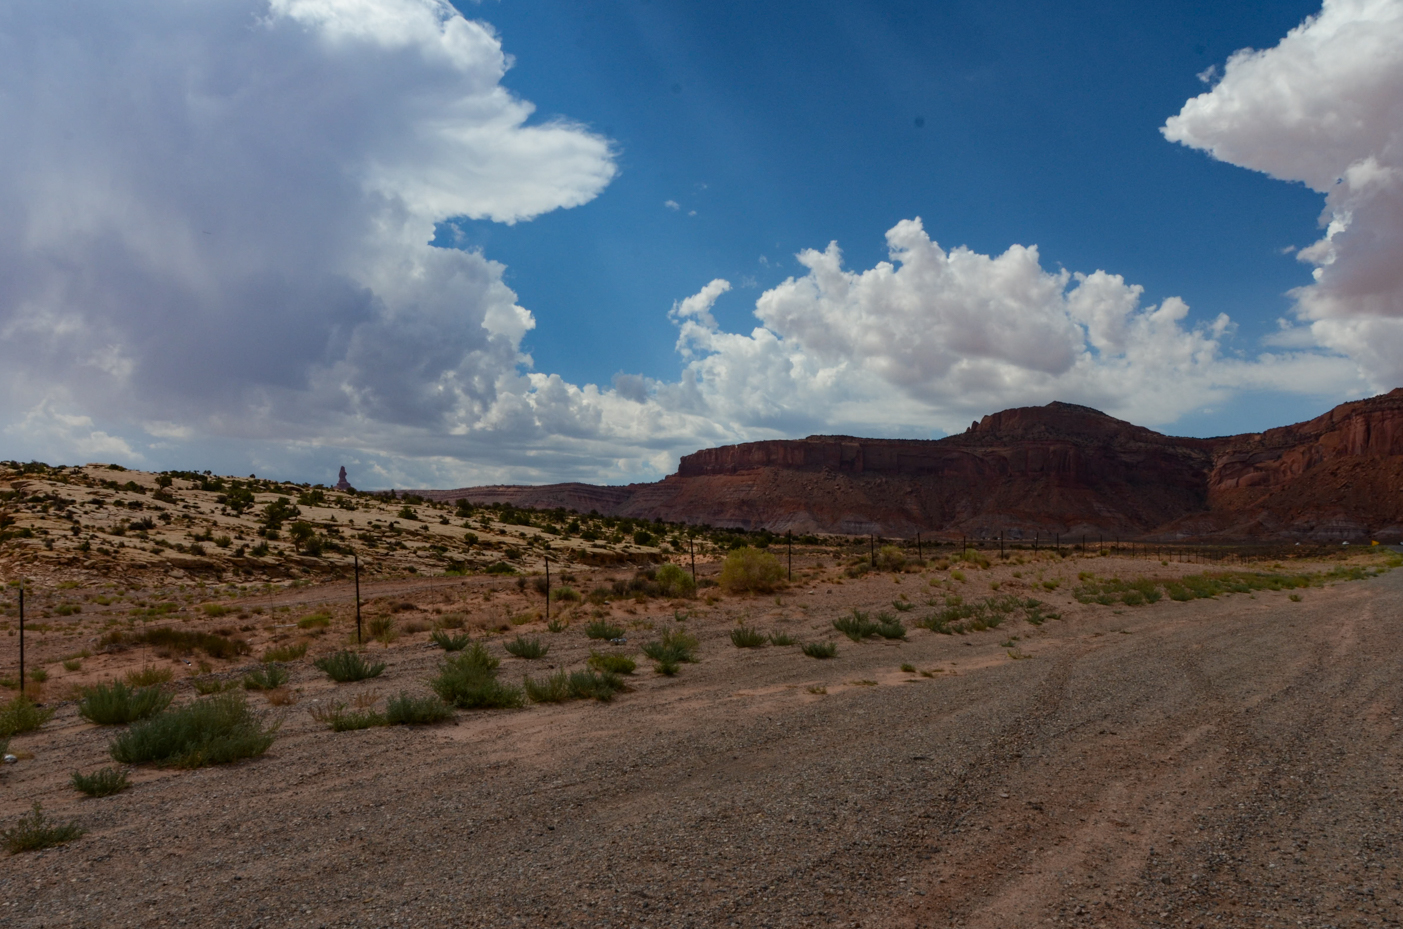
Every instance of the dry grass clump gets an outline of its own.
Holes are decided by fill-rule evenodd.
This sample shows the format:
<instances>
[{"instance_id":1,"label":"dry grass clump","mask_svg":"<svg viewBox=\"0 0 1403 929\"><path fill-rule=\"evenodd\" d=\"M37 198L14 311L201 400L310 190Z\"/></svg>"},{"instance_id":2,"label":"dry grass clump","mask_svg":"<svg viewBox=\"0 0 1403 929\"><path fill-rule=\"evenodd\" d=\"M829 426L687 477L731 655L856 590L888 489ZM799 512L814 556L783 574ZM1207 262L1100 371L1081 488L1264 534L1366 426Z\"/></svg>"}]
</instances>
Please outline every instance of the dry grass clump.
<instances>
[{"instance_id":1,"label":"dry grass clump","mask_svg":"<svg viewBox=\"0 0 1403 929\"><path fill-rule=\"evenodd\" d=\"M306 642L270 648L264 652L261 660L266 663L271 662L286 662L298 660L305 657L308 647Z\"/></svg>"},{"instance_id":2,"label":"dry grass clump","mask_svg":"<svg viewBox=\"0 0 1403 929\"><path fill-rule=\"evenodd\" d=\"M748 546L733 551L725 558L719 578L720 586L726 591L735 593L754 592L770 592L782 585L784 571L776 557L768 552Z\"/></svg>"}]
</instances>

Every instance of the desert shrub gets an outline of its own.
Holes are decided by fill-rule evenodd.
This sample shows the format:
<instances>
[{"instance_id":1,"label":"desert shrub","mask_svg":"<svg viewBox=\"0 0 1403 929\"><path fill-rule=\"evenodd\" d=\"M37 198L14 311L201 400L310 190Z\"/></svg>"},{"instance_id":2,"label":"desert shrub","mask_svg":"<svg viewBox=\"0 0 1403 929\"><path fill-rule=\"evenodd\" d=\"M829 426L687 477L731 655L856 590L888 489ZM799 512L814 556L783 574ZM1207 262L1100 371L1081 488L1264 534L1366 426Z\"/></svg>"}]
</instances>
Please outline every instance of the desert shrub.
<instances>
[{"instance_id":1,"label":"desert shrub","mask_svg":"<svg viewBox=\"0 0 1403 929\"><path fill-rule=\"evenodd\" d=\"M325 725L333 732L351 731L387 725L388 721L385 716L369 708L351 709L343 702L336 702L329 705L313 708L309 713L316 721Z\"/></svg>"},{"instance_id":2,"label":"desert shrub","mask_svg":"<svg viewBox=\"0 0 1403 929\"><path fill-rule=\"evenodd\" d=\"M201 606L201 610L208 616L212 618L221 618L237 611L236 609L222 604L214 603L206 603Z\"/></svg>"},{"instance_id":3,"label":"desert shrub","mask_svg":"<svg viewBox=\"0 0 1403 929\"><path fill-rule=\"evenodd\" d=\"M192 679L191 684L197 694L204 696L232 689L238 686L238 682L232 680L226 681L207 675Z\"/></svg>"},{"instance_id":4,"label":"desert shrub","mask_svg":"<svg viewBox=\"0 0 1403 929\"><path fill-rule=\"evenodd\" d=\"M900 666L900 670L905 673L916 673L917 670L914 664L908 663L904 663Z\"/></svg>"},{"instance_id":5,"label":"desert shrub","mask_svg":"<svg viewBox=\"0 0 1403 929\"><path fill-rule=\"evenodd\" d=\"M889 613L883 612L877 614L875 622L876 626L875 632L879 636L888 640L905 638L906 628L897 617Z\"/></svg>"},{"instance_id":6,"label":"desert shrub","mask_svg":"<svg viewBox=\"0 0 1403 929\"><path fill-rule=\"evenodd\" d=\"M642 650L647 657L661 664L676 665L686 662L695 662L694 651L698 644L697 639L681 629L669 629L664 631L659 639L643 645Z\"/></svg>"},{"instance_id":7,"label":"desert shrub","mask_svg":"<svg viewBox=\"0 0 1403 929\"><path fill-rule=\"evenodd\" d=\"M782 567L774 555L753 547L747 546L731 551L723 564L719 579L721 587L730 592L769 592L780 586L784 575Z\"/></svg>"},{"instance_id":8,"label":"desert shrub","mask_svg":"<svg viewBox=\"0 0 1403 929\"><path fill-rule=\"evenodd\" d=\"M331 617L329 613L325 612L317 612L303 617L296 622L298 627L305 630L325 628L329 626L331 622Z\"/></svg>"},{"instance_id":9,"label":"desert shrub","mask_svg":"<svg viewBox=\"0 0 1403 929\"><path fill-rule=\"evenodd\" d=\"M586 663L592 668L617 674L631 674L636 668L636 661L631 657L626 655L599 653L592 650Z\"/></svg>"},{"instance_id":10,"label":"desert shrub","mask_svg":"<svg viewBox=\"0 0 1403 929\"><path fill-rule=\"evenodd\" d=\"M914 608L914 604L909 601L903 600L897 600L892 603L893 608L899 612L909 612Z\"/></svg>"},{"instance_id":11,"label":"desert shrub","mask_svg":"<svg viewBox=\"0 0 1403 929\"><path fill-rule=\"evenodd\" d=\"M510 654L521 659L537 659L545 657L550 647L537 638L529 638L519 635L512 641L505 643L504 648Z\"/></svg>"},{"instance_id":12,"label":"desert shrub","mask_svg":"<svg viewBox=\"0 0 1403 929\"><path fill-rule=\"evenodd\" d=\"M768 644L765 635L757 630L744 626L740 626L730 632L730 639L737 648L760 648Z\"/></svg>"},{"instance_id":13,"label":"desert shrub","mask_svg":"<svg viewBox=\"0 0 1403 929\"><path fill-rule=\"evenodd\" d=\"M380 676L386 667L383 662L367 662L359 653L349 650L343 650L314 661L314 666L325 673L336 683L345 683L358 681Z\"/></svg>"},{"instance_id":14,"label":"desert shrub","mask_svg":"<svg viewBox=\"0 0 1403 929\"><path fill-rule=\"evenodd\" d=\"M855 642L859 642L866 638L878 635L879 624L871 620L866 612L853 609L850 615L842 617L833 621L833 627Z\"/></svg>"},{"instance_id":15,"label":"desert shrub","mask_svg":"<svg viewBox=\"0 0 1403 929\"><path fill-rule=\"evenodd\" d=\"M553 602L580 602L583 598L573 587L567 586L561 586L551 592L550 599Z\"/></svg>"},{"instance_id":16,"label":"desert shrub","mask_svg":"<svg viewBox=\"0 0 1403 929\"><path fill-rule=\"evenodd\" d=\"M130 785L126 771L111 767L105 767L87 775L74 771L71 776L71 783L74 788L87 796L96 798L110 796L127 789Z\"/></svg>"},{"instance_id":17,"label":"desert shrub","mask_svg":"<svg viewBox=\"0 0 1403 929\"><path fill-rule=\"evenodd\" d=\"M624 637L625 631L622 627L616 626L602 619L598 619L591 622L586 626L585 633L588 638L600 640L612 640Z\"/></svg>"},{"instance_id":18,"label":"desert shrub","mask_svg":"<svg viewBox=\"0 0 1403 929\"><path fill-rule=\"evenodd\" d=\"M798 644L798 640L793 636L787 633L770 633L769 640L772 645L779 646L790 646Z\"/></svg>"},{"instance_id":19,"label":"desert shrub","mask_svg":"<svg viewBox=\"0 0 1403 929\"><path fill-rule=\"evenodd\" d=\"M70 672L77 672L81 670L82 666L81 660L77 659L67 659L62 662L64 669Z\"/></svg>"},{"instance_id":20,"label":"desert shrub","mask_svg":"<svg viewBox=\"0 0 1403 929\"><path fill-rule=\"evenodd\" d=\"M163 627L145 630L131 636L121 633L115 633L107 637L106 644L118 645L143 644L177 653L188 654L197 649L216 659L229 659L250 653L251 649L246 641L236 638L228 638L208 633Z\"/></svg>"},{"instance_id":21,"label":"desert shrub","mask_svg":"<svg viewBox=\"0 0 1403 929\"><path fill-rule=\"evenodd\" d=\"M470 648L440 664L439 674L429 682L434 691L446 702L465 709L478 708L509 708L523 706L526 697L521 688L505 684L496 679L496 669L500 660L489 655L481 643L475 643Z\"/></svg>"},{"instance_id":22,"label":"desert shrub","mask_svg":"<svg viewBox=\"0 0 1403 929\"><path fill-rule=\"evenodd\" d=\"M454 630L461 629L465 626L468 617L462 612L454 611L445 613L438 618L437 624L440 629L450 629Z\"/></svg>"},{"instance_id":23,"label":"desert shrub","mask_svg":"<svg viewBox=\"0 0 1403 929\"><path fill-rule=\"evenodd\" d=\"M80 837L85 831L76 822L56 823L44 816L40 803L36 802L30 813L23 815L17 826L0 832L0 840L11 854L42 849L64 844Z\"/></svg>"},{"instance_id":24,"label":"desert shrub","mask_svg":"<svg viewBox=\"0 0 1403 929\"><path fill-rule=\"evenodd\" d=\"M161 712L173 701L173 695L159 686L151 686L135 689L120 681L114 681L109 684L99 684L81 689L77 708L80 716L97 725L125 725Z\"/></svg>"},{"instance_id":25,"label":"desert shrub","mask_svg":"<svg viewBox=\"0 0 1403 929\"><path fill-rule=\"evenodd\" d=\"M7 739L14 735L37 730L54 715L54 709L37 707L28 696L22 694L9 701L0 711L0 739Z\"/></svg>"},{"instance_id":26,"label":"desert shrub","mask_svg":"<svg viewBox=\"0 0 1403 929\"><path fill-rule=\"evenodd\" d=\"M125 676L126 681L133 687L147 687L167 683L173 679L173 670L169 667L159 667L145 664L142 668L128 672Z\"/></svg>"},{"instance_id":27,"label":"desert shrub","mask_svg":"<svg viewBox=\"0 0 1403 929\"><path fill-rule=\"evenodd\" d=\"M663 596L674 598L695 598L697 586L691 574L676 564L668 563L661 566L657 569L655 580L662 590Z\"/></svg>"},{"instance_id":28,"label":"desert shrub","mask_svg":"<svg viewBox=\"0 0 1403 929\"><path fill-rule=\"evenodd\" d=\"M286 662L298 660L305 657L308 647L306 643L294 644L270 648L264 652L261 660L265 662Z\"/></svg>"},{"instance_id":29,"label":"desert shrub","mask_svg":"<svg viewBox=\"0 0 1403 929\"><path fill-rule=\"evenodd\" d=\"M264 724L262 717L250 710L242 694L227 693L200 699L136 723L130 729L116 737L109 748L113 759L122 764L154 763L159 765L190 768L227 763L264 754L276 738L278 723Z\"/></svg>"},{"instance_id":30,"label":"desert shrub","mask_svg":"<svg viewBox=\"0 0 1403 929\"><path fill-rule=\"evenodd\" d=\"M523 681L525 695L532 703L560 703L571 699L568 673L564 671L558 671L539 680L527 678Z\"/></svg>"},{"instance_id":31,"label":"desert shrub","mask_svg":"<svg viewBox=\"0 0 1403 929\"><path fill-rule=\"evenodd\" d=\"M625 685L620 677L612 672L592 669L572 672L569 677L570 694L577 699L593 699L603 702L609 702L614 694L624 689Z\"/></svg>"},{"instance_id":32,"label":"desert shrub","mask_svg":"<svg viewBox=\"0 0 1403 929\"><path fill-rule=\"evenodd\" d=\"M385 644L389 644L398 638L399 632L393 616L377 616L369 619L368 630L372 638Z\"/></svg>"},{"instance_id":33,"label":"desert shrub","mask_svg":"<svg viewBox=\"0 0 1403 929\"><path fill-rule=\"evenodd\" d=\"M453 717L453 709L436 697L427 695L416 697L402 691L399 695L391 697L387 700L385 718L390 725L412 725L437 723Z\"/></svg>"},{"instance_id":34,"label":"desert shrub","mask_svg":"<svg viewBox=\"0 0 1403 929\"><path fill-rule=\"evenodd\" d=\"M821 643L808 643L802 646L802 652L807 656L818 659L829 659L835 657L837 647L835 643L829 642Z\"/></svg>"},{"instance_id":35,"label":"desert shrub","mask_svg":"<svg viewBox=\"0 0 1403 929\"><path fill-rule=\"evenodd\" d=\"M430 639L433 644L441 648L446 652L456 652L461 651L469 645L470 637L466 634L451 634L441 630L436 630L431 633Z\"/></svg>"},{"instance_id":36,"label":"desert shrub","mask_svg":"<svg viewBox=\"0 0 1403 929\"><path fill-rule=\"evenodd\" d=\"M244 677L242 683L244 688L248 690L270 691L282 686L289 680L289 672L278 664L266 664L249 671Z\"/></svg>"},{"instance_id":37,"label":"desert shrub","mask_svg":"<svg viewBox=\"0 0 1403 929\"><path fill-rule=\"evenodd\" d=\"M906 553L896 545L884 545L876 552L876 565L879 570L900 572L905 568L907 561Z\"/></svg>"},{"instance_id":38,"label":"desert shrub","mask_svg":"<svg viewBox=\"0 0 1403 929\"><path fill-rule=\"evenodd\" d=\"M32 682L41 684L47 682L48 678L48 673L46 669L42 667L35 667L29 671L28 676Z\"/></svg>"}]
</instances>

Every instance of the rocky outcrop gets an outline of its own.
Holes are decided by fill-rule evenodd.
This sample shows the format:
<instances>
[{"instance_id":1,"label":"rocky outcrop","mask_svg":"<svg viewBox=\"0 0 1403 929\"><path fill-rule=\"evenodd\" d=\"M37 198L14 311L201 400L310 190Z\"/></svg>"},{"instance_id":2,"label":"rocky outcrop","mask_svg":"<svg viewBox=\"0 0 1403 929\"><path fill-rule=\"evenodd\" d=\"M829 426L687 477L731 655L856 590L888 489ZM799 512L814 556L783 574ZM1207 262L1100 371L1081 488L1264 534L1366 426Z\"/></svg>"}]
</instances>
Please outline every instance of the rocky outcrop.
<instances>
[{"instance_id":1,"label":"rocky outcrop","mask_svg":"<svg viewBox=\"0 0 1403 929\"><path fill-rule=\"evenodd\" d=\"M1064 403L1008 410L986 416L963 433L934 441L815 436L799 440L766 441L702 450L682 458L677 472L660 482L616 487L586 485L496 486L425 493L443 499L457 498L723 526L807 532L1005 536L1013 539L1083 534L1127 538L1230 537L1234 538L1359 539L1381 532L1403 532L1403 395L1403 388L1383 396L1346 404L1308 422L1251 435L1206 439L1170 437L1088 408Z\"/></svg>"}]
</instances>

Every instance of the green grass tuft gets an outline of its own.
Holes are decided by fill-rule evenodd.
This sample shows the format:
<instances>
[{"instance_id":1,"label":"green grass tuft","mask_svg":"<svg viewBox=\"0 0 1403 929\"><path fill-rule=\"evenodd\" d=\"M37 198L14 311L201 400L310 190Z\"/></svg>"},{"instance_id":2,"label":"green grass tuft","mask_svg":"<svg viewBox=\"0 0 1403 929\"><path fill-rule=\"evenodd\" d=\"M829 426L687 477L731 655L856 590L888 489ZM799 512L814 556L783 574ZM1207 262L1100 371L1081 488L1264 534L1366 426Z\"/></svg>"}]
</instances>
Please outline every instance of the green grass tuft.
<instances>
[{"instance_id":1,"label":"green grass tuft","mask_svg":"<svg viewBox=\"0 0 1403 929\"><path fill-rule=\"evenodd\" d=\"M262 716L250 710L242 694L228 693L200 699L137 723L113 740L110 749L113 759L122 764L154 763L158 765L190 768L226 763L261 755L273 744L279 727L277 722L265 726Z\"/></svg>"},{"instance_id":2,"label":"green grass tuft","mask_svg":"<svg viewBox=\"0 0 1403 929\"><path fill-rule=\"evenodd\" d=\"M613 625L604 620L600 619L588 624L585 629L586 636L591 639L604 640L610 640L622 638L626 631L621 627Z\"/></svg>"},{"instance_id":3,"label":"green grass tuft","mask_svg":"<svg viewBox=\"0 0 1403 929\"><path fill-rule=\"evenodd\" d=\"M266 663L271 662L288 662L298 660L305 657L308 647L306 643L299 643L285 646L271 648L265 651L261 660Z\"/></svg>"},{"instance_id":4,"label":"green grass tuft","mask_svg":"<svg viewBox=\"0 0 1403 929\"><path fill-rule=\"evenodd\" d=\"M266 691L275 689L286 683L289 679L289 672L278 664L266 664L261 667L252 669L244 677L242 683L243 687L248 690Z\"/></svg>"},{"instance_id":5,"label":"green grass tuft","mask_svg":"<svg viewBox=\"0 0 1403 929\"><path fill-rule=\"evenodd\" d=\"M429 684L442 700L463 709L482 708L514 708L524 705L525 695L521 688L502 683L496 679L496 669L501 660L490 655L480 643L475 643L457 656L445 660L440 664L439 673Z\"/></svg>"},{"instance_id":6,"label":"green grass tuft","mask_svg":"<svg viewBox=\"0 0 1403 929\"><path fill-rule=\"evenodd\" d=\"M54 709L37 707L26 695L21 694L10 701L0 710L0 739L7 739L14 735L37 730L54 715Z\"/></svg>"},{"instance_id":7,"label":"green grass tuft","mask_svg":"<svg viewBox=\"0 0 1403 929\"><path fill-rule=\"evenodd\" d=\"M371 709L357 710L349 709L344 702L337 702L324 707L313 708L310 713L315 720L327 726L333 732L351 731L387 725L388 721L385 716Z\"/></svg>"},{"instance_id":8,"label":"green grass tuft","mask_svg":"<svg viewBox=\"0 0 1403 929\"><path fill-rule=\"evenodd\" d=\"M791 646L799 643L797 638L787 633L770 633L769 640L772 645L779 646Z\"/></svg>"},{"instance_id":9,"label":"green grass tuft","mask_svg":"<svg viewBox=\"0 0 1403 929\"><path fill-rule=\"evenodd\" d=\"M379 676L387 666L382 662L367 662L358 652L343 650L315 661L314 666L325 673L334 681L338 683L355 682Z\"/></svg>"},{"instance_id":10,"label":"green grass tuft","mask_svg":"<svg viewBox=\"0 0 1403 929\"><path fill-rule=\"evenodd\" d=\"M56 823L45 817L40 804L36 801L31 812L22 816L17 826L0 832L0 840L11 854L43 849L68 843L82 836L86 831L75 822Z\"/></svg>"},{"instance_id":11,"label":"green grass tuft","mask_svg":"<svg viewBox=\"0 0 1403 929\"><path fill-rule=\"evenodd\" d=\"M437 723L453 718L453 710L437 697L428 695L416 697L402 691L399 695L391 697L387 700L385 718L390 725L417 725Z\"/></svg>"},{"instance_id":12,"label":"green grass tuft","mask_svg":"<svg viewBox=\"0 0 1403 929\"><path fill-rule=\"evenodd\" d=\"M766 646L768 642L766 636L757 630L744 626L740 626L730 632L730 639L737 648L758 648Z\"/></svg>"},{"instance_id":13,"label":"green grass tuft","mask_svg":"<svg viewBox=\"0 0 1403 929\"><path fill-rule=\"evenodd\" d=\"M458 652L466 648L470 641L469 634L452 634L440 629L432 632L430 638L432 643L447 652Z\"/></svg>"},{"instance_id":14,"label":"green grass tuft","mask_svg":"<svg viewBox=\"0 0 1403 929\"><path fill-rule=\"evenodd\" d=\"M330 614L326 612L317 612L304 617L297 621L297 626L301 629L306 630L326 628L330 626L332 618Z\"/></svg>"},{"instance_id":15,"label":"green grass tuft","mask_svg":"<svg viewBox=\"0 0 1403 929\"><path fill-rule=\"evenodd\" d=\"M537 638L529 638L519 635L512 641L505 643L504 648L510 654L521 659L537 659L545 657L550 647Z\"/></svg>"},{"instance_id":16,"label":"green grass tuft","mask_svg":"<svg viewBox=\"0 0 1403 929\"><path fill-rule=\"evenodd\" d=\"M133 688L121 681L114 681L109 684L99 684L81 689L78 707L79 715L90 722L100 725L125 725L154 715L166 709L173 700L173 695L158 686Z\"/></svg>"},{"instance_id":17,"label":"green grass tuft","mask_svg":"<svg viewBox=\"0 0 1403 929\"><path fill-rule=\"evenodd\" d=\"M87 775L74 771L71 776L72 787L90 797L104 797L116 794L131 786L126 771L111 767L105 767Z\"/></svg>"},{"instance_id":18,"label":"green grass tuft","mask_svg":"<svg viewBox=\"0 0 1403 929\"><path fill-rule=\"evenodd\" d=\"M586 663L592 668L617 674L631 674L636 668L636 661L631 657L626 655L598 653L592 650Z\"/></svg>"},{"instance_id":19,"label":"green grass tuft","mask_svg":"<svg viewBox=\"0 0 1403 929\"><path fill-rule=\"evenodd\" d=\"M821 643L808 643L802 646L802 652L807 656L818 659L829 659L835 657L837 649L836 643L828 642Z\"/></svg>"},{"instance_id":20,"label":"green grass tuft","mask_svg":"<svg viewBox=\"0 0 1403 929\"><path fill-rule=\"evenodd\" d=\"M682 663L696 661L694 651L698 644L697 639L680 628L665 630L659 639L645 644L642 648L643 653L655 662L655 668L659 673L670 676L677 673Z\"/></svg>"},{"instance_id":21,"label":"green grass tuft","mask_svg":"<svg viewBox=\"0 0 1403 929\"><path fill-rule=\"evenodd\" d=\"M170 682L173 678L173 669L166 667L160 667L145 665L141 669L128 672L124 679L133 687L148 687Z\"/></svg>"}]
</instances>

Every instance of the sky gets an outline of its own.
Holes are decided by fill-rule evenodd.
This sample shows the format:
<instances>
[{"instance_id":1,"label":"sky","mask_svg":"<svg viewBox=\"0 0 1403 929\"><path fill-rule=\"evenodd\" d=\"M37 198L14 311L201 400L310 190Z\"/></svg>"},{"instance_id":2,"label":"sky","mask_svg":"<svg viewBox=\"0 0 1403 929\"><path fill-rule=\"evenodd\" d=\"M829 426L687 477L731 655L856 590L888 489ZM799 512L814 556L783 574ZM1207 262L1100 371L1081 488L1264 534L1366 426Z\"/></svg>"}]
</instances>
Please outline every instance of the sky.
<instances>
[{"instance_id":1,"label":"sky","mask_svg":"<svg viewBox=\"0 0 1403 929\"><path fill-rule=\"evenodd\" d=\"M1068 400L1176 435L1258 432L1403 383L1403 0L1257 3L770 2L764 4L559 0L132 0L55 0L0 7L0 458L206 470L329 483L342 463L362 488L576 480L611 483L660 479L698 447L820 433L938 439L998 409Z\"/></svg>"}]
</instances>

